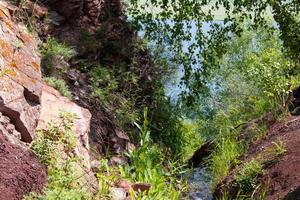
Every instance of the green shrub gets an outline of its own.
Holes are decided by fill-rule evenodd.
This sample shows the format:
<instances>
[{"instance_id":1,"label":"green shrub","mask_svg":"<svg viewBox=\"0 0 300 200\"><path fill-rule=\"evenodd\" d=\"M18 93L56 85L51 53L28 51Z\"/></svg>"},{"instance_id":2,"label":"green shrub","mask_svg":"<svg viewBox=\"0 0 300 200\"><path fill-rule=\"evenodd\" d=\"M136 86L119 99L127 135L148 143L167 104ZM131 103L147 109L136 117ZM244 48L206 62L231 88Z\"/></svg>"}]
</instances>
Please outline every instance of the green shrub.
<instances>
[{"instance_id":1,"label":"green shrub","mask_svg":"<svg viewBox=\"0 0 300 200\"><path fill-rule=\"evenodd\" d=\"M114 103L115 99L116 90L118 87L118 83L114 76L113 70L111 70L101 66L97 66L93 68L92 69L89 74L90 76L90 82L93 90L92 91L92 96L98 98L99 101L105 105L109 103Z\"/></svg>"},{"instance_id":2,"label":"green shrub","mask_svg":"<svg viewBox=\"0 0 300 200\"><path fill-rule=\"evenodd\" d=\"M99 50L100 44L100 42L96 40L92 34L91 34L86 30L81 30L80 32L80 36L78 45L78 49L80 49L80 53L84 54L95 53Z\"/></svg>"},{"instance_id":3,"label":"green shrub","mask_svg":"<svg viewBox=\"0 0 300 200\"><path fill-rule=\"evenodd\" d=\"M72 99L72 94L69 89L64 80L55 78L56 77L47 77L43 79L44 81L52 87L56 89L64 96L70 99Z\"/></svg>"}]
</instances>

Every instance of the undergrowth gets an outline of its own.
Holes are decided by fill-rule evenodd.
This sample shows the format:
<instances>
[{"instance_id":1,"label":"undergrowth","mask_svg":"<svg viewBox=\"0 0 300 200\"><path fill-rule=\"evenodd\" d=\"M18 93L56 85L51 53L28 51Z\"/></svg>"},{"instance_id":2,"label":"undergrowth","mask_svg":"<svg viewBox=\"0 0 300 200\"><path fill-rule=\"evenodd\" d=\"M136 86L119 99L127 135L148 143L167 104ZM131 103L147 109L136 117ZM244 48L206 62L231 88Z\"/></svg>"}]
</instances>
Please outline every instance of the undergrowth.
<instances>
[{"instance_id":1,"label":"undergrowth","mask_svg":"<svg viewBox=\"0 0 300 200\"><path fill-rule=\"evenodd\" d=\"M41 64L45 74L49 75L54 70L53 67L60 67L58 68L63 69L67 66L53 66L54 63L55 65L55 60L69 61L70 59L76 55L76 51L75 50L64 43L60 43L54 38L48 38L44 44L43 42L42 48L41 46L40 51L42 55L42 60Z\"/></svg>"},{"instance_id":2,"label":"undergrowth","mask_svg":"<svg viewBox=\"0 0 300 200\"><path fill-rule=\"evenodd\" d=\"M266 137L268 126L282 116L286 115L288 102L291 88L299 85L299 75L288 75L287 73L292 66L289 59L287 59L281 50L281 44L276 33L271 37L261 31L256 32L246 30L241 37L235 37L229 45L227 54L219 60L223 65L216 70L212 78L213 88L210 95L201 102L206 110L200 110L200 116L198 120L202 137L208 140L213 140L217 147L206 161L212 174L212 188L215 189L229 174L233 169L237 169L241 170L234 175L235 186L239 191L236 199L264 199L269 187L259 180L258 177L263 174L263 168L267 165L277 163L285 152L284 144L280 141L275 141L269 149L263 152L254 160L241 165L240 156L247 152L247 148L252 144ZM222 199L229 199L234 198L224 191ZM261 116L269 116L264 118Z\"/></svg>"},{"instance_id":3,"label":"undergrowth","mask_svg":"<svg viewBox=\"0 0 300 200\"><path fill-rule=\"evenodd\" d=\"M258 185L258 176L263 174L263 167L261 163L258 161L254 159L249 162L245 163L242 168L235 176L235 180L234 185L239 188L240 191L244 193L255 190Z\"/></svg>"},{"instance_id":4,"label":"undergrowth","mask_svg":"<svg viewBox=\"0 0 300 200\"><path fill-rule=\"evenodd\" d=\"M172 160L164 155L164 152L155 144L151 140L150 135L149 122L147 119L147 111L144 112L144 121L142 126L136 124L140 131L140 139L139 146L135 149L127 154L130 163L117 168L113 168L108 166L106 161L104 160L100 171L98 175L100 186L101 195L106 198L110 197L109 191L110 186L116 181L118 176L123 179L127 180L134 183L138 182L150 184L150 189L148 192L138 193L131 191L130 195L132 199L160 199L171 200L179 199L179 197L183 195L187 188L185 179L180 177L186 172L186 168L182 163L172 162Z\"/></svg>"},{"instance_id":5,"label":"undergrowth","mask_svg":"<svg viewBox=\"0 0 300 200\"><path fill-rule=\"evenodd\" d=\"M44 190L44 194L41 195L32 193L25 197L25 200L78 200L91 199L91 195L87 189L82 184L82 179L84 172L79 158L73 154L74 149L76 145L77 139L72 130L73 122L76 116L70 113L62 112L60 115L60 121L56 123L50 123L48 129L37 131L35 140L33 142L31 147L40 160L45 164L47 168L48 182L47 186Z\"/></svg>"}]
</instances>

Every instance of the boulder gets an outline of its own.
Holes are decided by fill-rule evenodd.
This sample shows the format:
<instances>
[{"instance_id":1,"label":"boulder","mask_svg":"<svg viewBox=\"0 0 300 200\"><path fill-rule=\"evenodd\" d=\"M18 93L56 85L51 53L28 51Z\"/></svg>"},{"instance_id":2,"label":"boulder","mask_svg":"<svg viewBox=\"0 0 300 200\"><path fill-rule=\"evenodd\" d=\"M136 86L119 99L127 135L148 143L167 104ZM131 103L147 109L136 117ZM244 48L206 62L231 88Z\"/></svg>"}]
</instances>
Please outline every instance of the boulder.
<instances>
[{"instance_id":1,"label":"boulder","mask_svg":"<svg viewBox=\"0 0 300 200\"><path fill-rule=\"evenodd\" d=\"M81 161L82 166L77 166L81 168L84 175L82 183L88 185L92 192L96 192L97 188L98 188L97 181L92 171L90 156L89 135L90 128L91 114L88 110L81 107L76 104L60 94L59 92L48 85L44 84L43 86L41 100L41 112L40 117L38 123L37 129L43 130L47 129L50 122L57 123L61 122L59 116L61 112L67 112L75 114L76 118L73 125L73 131L77 139L77 144L74 151L75 155L79 157Z\"/></svg>"},{"instance_id":2,"label":"boulder","mask_svg":"<svg viewBox=\"0 0 300 200\"><path fill-rule=\"evenodd\" d=\"M61 112L69 112L75 114L76 118L74 122L73 130L76 135L77 139L77 146L75 150L76 154L83 159L83 164L90 169L90 164L89 149L90 151L89 143L89 139L88 135L90 130L90 123L91 115L89 111L79 106L67 98L63 96L56 90L49 86L44 83L41 99L41 112L40 117L38 123L37 129L47 129L50 122L59 123L60 118L59 116Z\"/></svg>"},{"instance_id":3,"label":"boulder","mask_svg":"<svg viewBox=\"0 0 300 200\"><path fill-rule=\"evenodd\" d=\"M80 168L84 174L81 183L91 189L91 191L96 191L98 187L97 181L91 169L90 158L89 136L91 116L89 111L77 105L43 82L40 66L41 61L37 46L38 40L28 33L24 25L18 24L12 20L13 16L9 13L13 10L5 1L0 1L0 191L7 192L8 195L16 195L18 197L8 196L4 199L21 199L23 194L33 191L41 191L46 175L44 167L29 148L30 144L34 138L35 129L47 129L49 122L55 122L59 120L61 111L67 111L75 114L76 118L74 122L73 130L76 135L77 143L74 153L81 159ZM10 184L16 184L12 190L4 188L10 186ZM8 146L13 153L6 151ZM12 169L10 169L9 165L13 165ZM42 17L45 13L40 13ZM20 191L16 189L20 186ZM21 156L22 151L24 155ZM38 184L36 187L35 182Z\"/></svg>"}]
</instances>

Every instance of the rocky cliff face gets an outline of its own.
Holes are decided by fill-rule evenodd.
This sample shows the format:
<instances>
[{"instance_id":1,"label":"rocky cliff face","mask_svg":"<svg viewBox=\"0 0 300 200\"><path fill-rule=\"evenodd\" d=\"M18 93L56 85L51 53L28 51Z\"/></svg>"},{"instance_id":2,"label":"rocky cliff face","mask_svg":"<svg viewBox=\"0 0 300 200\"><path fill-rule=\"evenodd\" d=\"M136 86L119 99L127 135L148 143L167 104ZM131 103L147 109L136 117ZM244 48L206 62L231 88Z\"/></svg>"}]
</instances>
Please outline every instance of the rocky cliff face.
<instances>
[{"instance_id":1,"label":"rocky cliff face","mask_svg":"<svg viewBox=\"0 0 300 200\"><path fill-rule=\"evenodd\" d=\"M42 92L41 83L40 59L37 50L37 44L34 38L28 34L24 26L14 24L11 19L11 16L8 9L5 9L5 5L2 1L0 5L0 65L1 75L0 84L1 88L0 93L0 112L9 117L17 129L21 134L22 140L26 142L31 142L33 138L33 134L39 118L40 102L40 97Z\"/></svg>"},{"instance_id":2,"label":"rocky cliff face","mask_svg":"<svg viewBox=\"0 0 300 200\"><path fill-rule=\"evenodd\" d=\"M29 149L29 145L34 138L35 129L47 129L48 123L57 119L61 111L68 111L73 113L77 116L74 127L77 138L76 154L83 159L83 163L88 175L90 171L89 140L88 134L89 132L91 115L89 111L80 107L66 98L61 96L59 92L48 86L42 80L42 76L40 66L40 56L37 48L38 40L29 33L23 25L17 24L12 20L12 13L5 1L1 1L0 4L0 194L6 193L5 199L21 199L24 194L34 191L40 192L46 183L46 176L45 167L41 164L33 153ZM86 178L96 181L89 174Z\"/></svg>"}]
</instances>

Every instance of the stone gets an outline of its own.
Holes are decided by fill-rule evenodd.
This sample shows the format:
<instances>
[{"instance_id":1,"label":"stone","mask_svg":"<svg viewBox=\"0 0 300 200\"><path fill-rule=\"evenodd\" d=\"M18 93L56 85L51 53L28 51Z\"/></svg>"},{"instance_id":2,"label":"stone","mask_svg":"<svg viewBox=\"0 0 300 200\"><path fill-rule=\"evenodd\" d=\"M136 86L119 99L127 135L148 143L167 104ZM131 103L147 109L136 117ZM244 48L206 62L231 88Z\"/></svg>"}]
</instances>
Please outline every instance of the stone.
<instances>
[{"instance_id":1,"label":"stone","mask_svg":"<svg viewBox=\"0 0 300 200\"><path fill-rule=\"evenodd\" d=\"M116 188L112 187L114 188L110 188L110 192L112 200L124 200L128 194L125 189L121 188Z\"/></svg>"},{"instance_id":2,"label":"stone","mask_svg":"<svg viewBox=\"0 0 300 200\"><path fill-rule=\"evenodd\" d=\"M79 106L71 101L67 98L62 96L59 92L48 85L44 84L41 99L41 114L38 123L37 129L47 129L50 122L59 123L59 116L61 112L69 112L75 114L76 116L73 127L73 131L76 135L77 141L77 145L75 149L75 154L83 159L82 164L89 169L91 168L90 164L90 160L89 151L90 150L89 143L89 139L88 135L90 130L90 123L91 115L89 111Z\"/></svg>"},{"instance_id":3,"label":"stone","mask_svg":"<svg viewBox=\"0 0 300 200\"><path fill-rule=\"evenodd\" d=\"M148 192L150 190L151 186L150 184L142 183L134 183L136 184L132 184L131 187L133 190L133 191L138 192L143 192L141 193Z\"/></svg>"},{"instance_id":4,"label":"stone","mask_svg":"<svg viewBox=\"0 0 300 200\"><path fill-rule=\"evenodd\" d=\"M123 180L119 180L119 181L115 183L115 188L122 188L124 190L125 194L128 194L124 197L127 197L130 192L130 190L132 190L136 193L141 193L139 192L146 193L150 190L151 186L150 184L144 183L131 183L127 181Z\"/></svg>"},{"instance_id":5,"label":"stone","mask_svg":"<svg viewBox=\"0 0 300 200\"><path fill-rule=\"evenodd\" d=\"M117 166L126 164L128 163L128 159L126 157L118 156L114 156L110 158L110 164L113 165Z\"/></svg>"},{"instance_id":6,"label":"stone","mask_svg":"<svg viewBox=\"0 0 300 200\"><path fill-rule=\"evenodd\" d=\"M82 186L89 188L92 193L96 193L99 186L98 185L97 180L92 171L90 153L89 136L90 126L91 114L88 110L81 107L76 104L60 94L59 92L48 85L44 84L43 86L41 100L41 114L38 123L37 129L42 130L47 130L49 122L58 123L61 121L59 116L61 112L67 112L75 114L76 117L73 124L73 133L75 134L77 143L75 148L74 153L81 161L80 165L78 165L78 169L85 175L79 179ZM66 152L61 152L63 156Z\"/></svg>"},{"instance_id":7,"label":"stone","mask_svg":"<svg viewBox=\"0 0 300 200\"><path fill-rule=\"evenodd\" d=\"M92 160L94 161L91 161L91 168L92 172L97 173L99 172L100 166L101 165L100 161L96 160Z\"/></svg>"}]
</instances>

